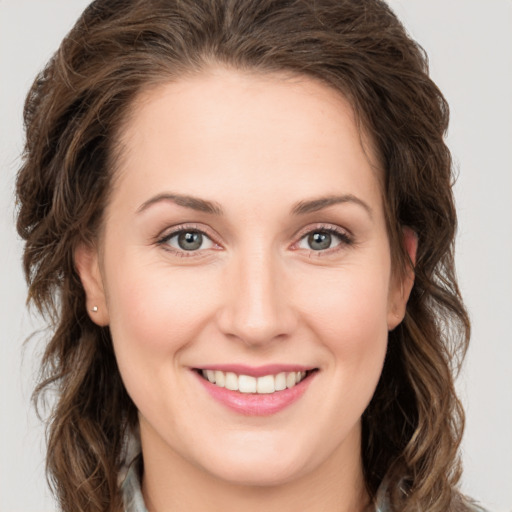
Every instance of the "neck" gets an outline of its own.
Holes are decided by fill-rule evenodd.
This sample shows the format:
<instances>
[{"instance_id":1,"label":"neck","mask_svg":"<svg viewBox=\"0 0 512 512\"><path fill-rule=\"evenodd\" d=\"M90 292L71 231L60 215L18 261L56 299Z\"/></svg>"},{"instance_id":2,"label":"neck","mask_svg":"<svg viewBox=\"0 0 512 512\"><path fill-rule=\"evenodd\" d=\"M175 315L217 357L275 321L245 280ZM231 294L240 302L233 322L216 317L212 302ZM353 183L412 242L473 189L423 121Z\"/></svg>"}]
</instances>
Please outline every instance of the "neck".
<instances>
[{"instance_id":1,"label":"neck","mask_svg":"<svg viewBox=\"0 0 512 512\"><path fill-rule=\"evenodd\" d=\"M246 512L281 512L285 510L307 510L311 512L362 512L369 504L362 468L360 450L360 428L353 433L359 438L358 450L352 450L355 443L348 443L351 449L341 446L333 452L329 458L313 469L287 481L271 485L251 485L235 483L221 479L184 459L178 454L169 451L168 445L158 447L153 443L146 443L142 440L144 461L143 492L148 512L202 512L206 510L222 510L226 512L242 510Z\"/></svg>"}]
</instances>

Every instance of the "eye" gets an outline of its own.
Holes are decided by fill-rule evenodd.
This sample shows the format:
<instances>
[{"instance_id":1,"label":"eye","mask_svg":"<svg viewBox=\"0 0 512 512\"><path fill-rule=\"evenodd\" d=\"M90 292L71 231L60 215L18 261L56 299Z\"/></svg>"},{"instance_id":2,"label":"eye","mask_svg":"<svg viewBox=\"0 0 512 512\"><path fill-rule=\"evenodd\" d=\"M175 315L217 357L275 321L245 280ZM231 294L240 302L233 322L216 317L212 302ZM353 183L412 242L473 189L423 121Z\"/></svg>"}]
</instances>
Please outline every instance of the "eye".
<instances>
[{"instance_id":1,"label":"eye","mask_svg":"<svg viewBox=\"0 0 512 512\"><path fill-rule=\"evenodd\" d=\"M303 249L317 251L325 251L336 247L342 244L350 245L352 241L347 234L344 233L331 228L324 228L322 229L318 229L311 231L301 238L297 246L298 248Z\"/></svg>"},{"instance_id":2,"label":"eye","mask_svg":"<svg viewBox=\"0 0 512 512\"><path fill-rule=\"evenodd\" d=\"M204 233L198 230L186 229L181 229L183 230L175 231L165 236L160 242L169 246L178 252L193 252L201 250L213 248L215 243Z\"/></svg>"}]
</instances>

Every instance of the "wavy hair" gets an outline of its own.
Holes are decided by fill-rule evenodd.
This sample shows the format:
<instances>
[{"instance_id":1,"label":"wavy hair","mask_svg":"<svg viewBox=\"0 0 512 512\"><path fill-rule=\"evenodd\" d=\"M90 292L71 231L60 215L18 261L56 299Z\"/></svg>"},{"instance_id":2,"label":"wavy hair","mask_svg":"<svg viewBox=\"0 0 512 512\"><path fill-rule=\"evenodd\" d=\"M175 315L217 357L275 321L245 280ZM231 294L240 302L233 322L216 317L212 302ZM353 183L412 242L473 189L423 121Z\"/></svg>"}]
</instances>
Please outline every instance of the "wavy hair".
<instances>
[{"instance_id":1,"label":"wavy hair","mask_svg":"<svg viewBox=\"0 0 512 512\"><path fill-rule=\"evenodd\" d=\"M34 83L25 103L26 147L17 180L18 231L26 242L23 261L31 301L48 320L53 332L43 356L39 383L34 394L36 405L47 390L55 389L57 398L47 422L47 473L63 510L78 512L117 512L123 508L117 482L126 430L137 424L136 408L125 391L118 371L108 328L97 327L87 316L84 291L72 260L77 243L95 243L116 168L117 138L135 97L147 88L217 64L261 73L288 72L312 77L339 91L352 103L362 130L371 137L384 169L382 184L388 232L394 264L403 273L412 267L400 238L405 225L418 234L418 253L414 268L415 280L404 320L389 336L388 351L380 382L363 418L362 457L367 488L374 500L384 485L392 510L442 512L464 509L456 485L460 476L458 451L465 419L452 382L466 351L470 325L455 279L453 249L456 225L451 158L444 141L449 115L446 101L428 75L427 57L382 0L97 0L88 7Z\"/></svg>"}]
</instances>

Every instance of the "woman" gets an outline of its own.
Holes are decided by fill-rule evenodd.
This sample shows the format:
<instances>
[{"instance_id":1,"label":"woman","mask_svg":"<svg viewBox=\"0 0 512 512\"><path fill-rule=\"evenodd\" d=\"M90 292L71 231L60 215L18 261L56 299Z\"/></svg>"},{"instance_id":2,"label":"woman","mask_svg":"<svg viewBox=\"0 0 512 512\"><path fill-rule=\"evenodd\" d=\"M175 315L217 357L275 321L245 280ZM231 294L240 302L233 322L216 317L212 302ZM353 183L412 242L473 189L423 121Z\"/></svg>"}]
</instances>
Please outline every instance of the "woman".
<instances>
[{"instance_id":1,"label":"woman","mask_svg":"<svg viewBox=\"0 0 512 512\"><path fill-rule=\"evenodd\" d=\"M109 511L237 509L260 510L475 510L456 490L460 470L457 453L464 418L451 377L467 347L469 322L455 281L452 250L455 228L450 154L443 141L449 113L442 95L428 77L424 55L384 3L377 1L99 1L90 5L34 85L26 102L27 143L25 161L18 178L19 231L26 241L25 264L32 300L54 322L55 332L44 355L42 381L35 394L56 386L59 396L49 427L47 466L63 510Z\"/></svg>"}]
</instances>

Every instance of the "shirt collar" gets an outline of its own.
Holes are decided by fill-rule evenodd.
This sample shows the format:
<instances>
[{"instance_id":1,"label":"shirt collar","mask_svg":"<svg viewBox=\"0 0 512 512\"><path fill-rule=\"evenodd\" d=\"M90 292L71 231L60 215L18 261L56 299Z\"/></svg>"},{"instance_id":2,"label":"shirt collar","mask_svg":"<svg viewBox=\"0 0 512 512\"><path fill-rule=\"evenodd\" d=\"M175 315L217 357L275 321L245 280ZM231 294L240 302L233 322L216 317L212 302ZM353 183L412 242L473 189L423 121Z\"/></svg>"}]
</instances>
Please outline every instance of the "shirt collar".
<instances>
[{"instance_id":1,"label":"shirt collar","mask_svg":"<svg viewBox=\"0 0 512 512\"><path fill-rule=\"evenodd\" d=\"M141 483L140 479L142 458L140 454L135 457L126 469L123 480L121 484L121 491L125 508L125 512L147 512L147 509L145 505L141 489Z\"/></svg>"}]
</instances>

